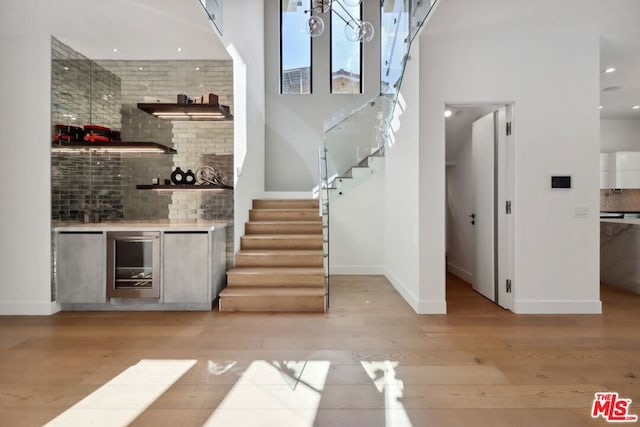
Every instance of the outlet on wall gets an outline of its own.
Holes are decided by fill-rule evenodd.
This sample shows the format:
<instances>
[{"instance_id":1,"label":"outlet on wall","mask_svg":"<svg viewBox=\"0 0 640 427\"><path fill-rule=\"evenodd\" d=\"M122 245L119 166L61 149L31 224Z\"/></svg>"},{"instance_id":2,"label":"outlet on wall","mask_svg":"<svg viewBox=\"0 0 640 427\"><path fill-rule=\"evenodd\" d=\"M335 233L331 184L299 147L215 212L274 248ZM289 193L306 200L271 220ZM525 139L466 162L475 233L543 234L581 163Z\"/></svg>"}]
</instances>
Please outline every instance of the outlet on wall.
<instances>
[{"instance_id":1,"label":"outlet on wall","mask_svg":"<svg viewBox=\"0 0 640 427\"><path fill-rule=\"evenodd\" d=\"M588 212L589 210L587 206L579 206L575 208L574 213L574 217L577 218L584 218L588 217Z\"/></svg>"}]
</instances>

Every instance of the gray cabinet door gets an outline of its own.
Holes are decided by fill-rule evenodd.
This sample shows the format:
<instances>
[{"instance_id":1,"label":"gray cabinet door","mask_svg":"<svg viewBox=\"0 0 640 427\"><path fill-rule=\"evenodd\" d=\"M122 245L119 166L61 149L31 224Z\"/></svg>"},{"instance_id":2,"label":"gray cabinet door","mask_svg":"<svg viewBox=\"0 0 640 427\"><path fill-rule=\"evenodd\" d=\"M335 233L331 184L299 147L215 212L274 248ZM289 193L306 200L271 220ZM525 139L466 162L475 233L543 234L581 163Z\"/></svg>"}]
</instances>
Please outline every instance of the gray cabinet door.
<instances>
[{"instance_id":1,"label":"gray cabinet door","mask_svg":"<svg viewBox=\"0 0 640 427\"><path fill-rule=\"evenodd\" d=\"M163 283L164 303L210 303L208 272L209 234L205 232L199 233L164 233L163 268Z\"/></svg>"},{"instance_id":2,"label":"gray cabinet door","mask_svg":"<svg viewBox=\"0 0 640 427\"><path fill-rule=\"evenodd\" d=\"M103 233L59 233L56 238L57 264L57 275L60 303L106 303L105 271L105 245Z\"/></svg>"}]
</instances>

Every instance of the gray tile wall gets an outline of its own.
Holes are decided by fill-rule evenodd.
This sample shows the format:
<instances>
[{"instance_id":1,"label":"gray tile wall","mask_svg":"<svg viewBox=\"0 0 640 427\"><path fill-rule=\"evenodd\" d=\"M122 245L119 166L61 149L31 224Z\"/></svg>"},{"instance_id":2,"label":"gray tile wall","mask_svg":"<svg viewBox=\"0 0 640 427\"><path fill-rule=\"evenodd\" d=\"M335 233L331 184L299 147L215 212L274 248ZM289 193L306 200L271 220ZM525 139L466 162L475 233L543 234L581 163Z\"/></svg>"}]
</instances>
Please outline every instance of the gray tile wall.
<instances>
[{"instance_id":1,"label":"gray tile wall","mask_svg":"<svg viewBox=\"0 0 640 427\"><path fill-rule=\"evenodd\" d=\"M116 130L121 128L120 95L120 78L58 40L52 37L52 136L55 124L64 124L82 127L87 123L109 127ZM123 204L121 186L121 160L119 155L88 153L52 153L52 220L83 220L86 213L92 220L105 219L117 220L123 218Z\"/></svg>"},{"instance_id":2,"label":"gray tile wall","mask_svg":"<svg viewBox=\"0 0 640 427\"><path fill-rule=\"evenodd\" d=\"M191 169L194 173L199 166L216 164L223 167L231 185L233 184L233 121L168 121L156 118L137 108L137 103L148 102L158 99L176 103L178 93L183 93L193 98L213 93L219 96L219 103L230 106L233 112L232 82L232 61L127 61L101 60L98 64L121 78L122 126L123 139L130 141L155 141L175 148L179 154L168 156L154 156L124 164L122 175L124 214L125 219L144 219L157 217L168 218L175 221L201 219L233 220L233 192L208 192L182 191L164 192L135 190L135 183L151 183L152 178L159 177L161 182L170 178L171 172L178 166L185 171ZM211 160L222 154L219 160ZM227 241L233 241L232 235Z\"/></svg>"}]
</instances>

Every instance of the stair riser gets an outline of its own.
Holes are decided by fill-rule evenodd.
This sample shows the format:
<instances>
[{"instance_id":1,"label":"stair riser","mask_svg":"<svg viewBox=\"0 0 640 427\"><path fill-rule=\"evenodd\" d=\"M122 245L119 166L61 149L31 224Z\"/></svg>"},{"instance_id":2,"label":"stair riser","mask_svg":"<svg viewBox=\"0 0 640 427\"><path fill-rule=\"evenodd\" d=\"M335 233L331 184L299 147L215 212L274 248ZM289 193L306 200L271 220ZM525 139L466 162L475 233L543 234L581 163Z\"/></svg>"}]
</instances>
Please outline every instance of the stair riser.
<instances>
[{"instance_id":1,"label":"stair riser","mask_svg":"<svg viewBox=\"0 0 640 427\"><path fill-rule=\"evenodd\" d=\"M261 210L250 210L249 217L250 221L320 221L319 211L315 209L304 211L285 210L279 211Z\"/></svg>"},{"instance_id":2,"label":"stair riser","mask_svg":"<svg viewBox=\"0 0 640 427\"><path fill-rule=\"evenodd\" d=\"M259 238L255 239L244 235L241 239L241 249L245 250L252 249L261 249L276 250L280 249L285 250L293 250L297 249L306 250L322 250L323 246L322 237L303 239L298 238L294 239L285 239L279 238L275 239Z\"/></svg>"},{"instance_id":3,"label":"stair riser","mask_svg":"<svg viewBox=\"0 0 640 427\"><path fill-rule=\"evenodd\" d=\"M284 287L288 286L305 287L324 287L324 275L299 275L257 274L227 274L227 286L271 286Z\"/></svg>"},{"instance_id":4,"label":"stair riser","mask_svg":"<svg viewBox=\"0 0 640 427\"><path fill-rule=\"evenodd\" d=\"M316 224L297 224L293 223L279 224L267 224L245 223L245 233L248 234L322 234L322 225L321 221Z\"/></svg>"},{"instance_id":5,"label":"stair riser","mask_svg":"<svg viewBox=\"0 0 640 427\"><path fill-rule=\"evenodd\" d=\"M235 261L236 268L241 267L323 267L323 255L282 255L272 254L264 255L242 254L236 254Z\"/></svg>"},{"instance_id":6,"label":"stair riser","mask_svg":"<svg viewBox=\"0 0 640 427\"><path fill-rule=\"evenodd\" d=\"M334 186L340 191L345 192L356 186L358 183L355 179L351 178L342 178L340 179L336 179Z\"/></svg>"},{"instance_id":7,"label":"stair riser","mask_svg":"<svg viewBox=\"0 0 640 427\"><path fill-rule=\"evenodd\" d=\"M366 167L368 168L354 168L352 172L352 176L354 180L360 182L364 180L369 178L372 173L372 172L371 168Z\"/></svg>"},{"instance_id":8,"label":"stair riser","mask_svg":"<svg viewBox=\"0 0 640 427\"><path fill-rule=\"evenodd\" d=\"M275 199L273 200L254 200L252 205L253 209L319 209L319 204L318 200L303 199L297 200L281 200Z\"/></svg>"},{"instance_id":9,"label":"stair riser","mask_svg":"<svg viewBox=\"0 0 640 427\"><path fill-rule=\"evenodd\" d=\"M272 297L268 296L261 296L253 297L249 296L239 297L220 297L219 310L222 312L247 311L262 312L317 312L321 313L325 311L325 296L276 296Z\"/></svg>"}]
</instances>

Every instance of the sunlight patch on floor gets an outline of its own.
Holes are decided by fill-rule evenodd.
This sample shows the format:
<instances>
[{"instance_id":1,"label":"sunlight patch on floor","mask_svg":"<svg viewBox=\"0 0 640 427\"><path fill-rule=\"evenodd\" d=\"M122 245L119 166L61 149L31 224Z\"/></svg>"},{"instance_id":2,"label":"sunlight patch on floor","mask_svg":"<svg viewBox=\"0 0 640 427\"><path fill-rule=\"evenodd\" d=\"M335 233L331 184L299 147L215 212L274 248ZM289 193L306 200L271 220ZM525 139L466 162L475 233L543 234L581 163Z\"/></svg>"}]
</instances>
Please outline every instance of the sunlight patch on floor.
<instances>
[{"instance_id":1,"label":"sunlight patch on floor","mask_svg":"<svg viewBox=\"0 0 640 427\"><path fill-rule=\"evenodd\" d=\"M249 367L204 425L208 427L241 427L257 425L264 427L278 426L297 427L312 427L314 422L330 366L329 361L293 361L277 362L253 361Z\"/></svg>"},{"instance_id":2,"label":"sunlight patch on floor","mask_svg":"<svg viewBox=\"0 0 640 427\"><path fill-rule=\"evenodd\" d=\"M395 369L399 364L398 362L386 361L361 361L362 366L374 383L377 389L380 393L384 393L385 411L385 427L412 427L410 420L402 402L404 387L403 381L397 378Z\"/></svg>"},{"instance_id":3,"label":"sunlight patch on floor","mask_svg":"<svg viewBox=\"0 0 640 427\"><path fill-rule=\"evenodd\" d=\"M129 424L167 390L195 364L196 360L143 360L130 367L64 412L46 424L46 427L125 426Z\"/></svg>"}]
</instances>

